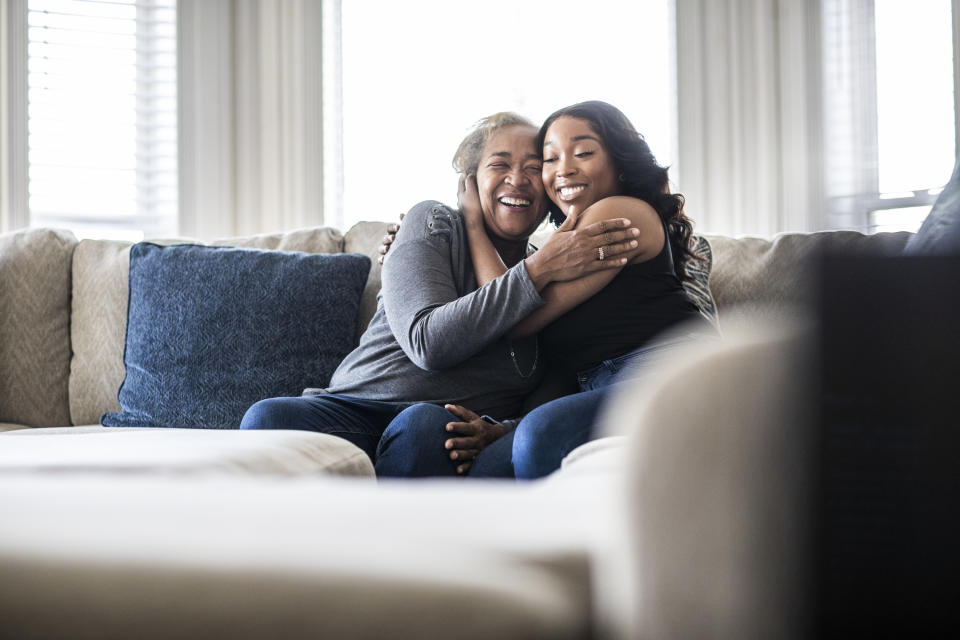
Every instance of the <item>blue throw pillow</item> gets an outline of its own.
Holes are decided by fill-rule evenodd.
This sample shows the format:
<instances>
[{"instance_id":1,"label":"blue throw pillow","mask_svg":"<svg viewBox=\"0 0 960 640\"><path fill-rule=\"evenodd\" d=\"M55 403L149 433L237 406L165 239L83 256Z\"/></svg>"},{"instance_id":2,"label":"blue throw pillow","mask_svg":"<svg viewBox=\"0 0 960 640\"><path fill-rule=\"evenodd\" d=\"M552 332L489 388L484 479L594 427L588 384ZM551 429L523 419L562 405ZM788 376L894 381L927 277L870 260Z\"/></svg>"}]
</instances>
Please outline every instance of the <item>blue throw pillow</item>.
<instances>
[{"instance_id":1,"label":"blue throw pillow","mask_svg":"<svg viewBox=\"0 0 960 640\"><path fill-rule=\"evenodd\" d=\"M317 254L189 245L164 246L141 242L131 247L130 258L128 319L124 360L126 376L118 394L122 412L104 414L100 422L106 426L205 428L237 428L246 410L256 401L269 397L298 395L304 387L325 387L342 358L354 347L359 303L371 264L368 257L357 254Z\"/></svg>"},{"instance_id":2,"label":"blue throw pillow","mask_svg":"<svg viewBox=\"0 0 960 640\"><path fill-rule=\"evenodd\" d=\"M960 255L960 162L955 167L951 179L937 199L932 209L916 234L910 238L904 249L904 253L910 255Z\"/></svg>"}]
</instances>

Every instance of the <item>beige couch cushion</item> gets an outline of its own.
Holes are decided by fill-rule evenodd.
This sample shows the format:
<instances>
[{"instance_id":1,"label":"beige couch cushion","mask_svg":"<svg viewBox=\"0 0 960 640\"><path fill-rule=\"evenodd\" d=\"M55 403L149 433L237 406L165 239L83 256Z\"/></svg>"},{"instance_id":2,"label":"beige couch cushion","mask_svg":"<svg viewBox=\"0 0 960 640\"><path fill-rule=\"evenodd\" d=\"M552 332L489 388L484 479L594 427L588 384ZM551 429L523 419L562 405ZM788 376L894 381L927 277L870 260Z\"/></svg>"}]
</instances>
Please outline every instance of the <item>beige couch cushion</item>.
<instances>
[{"instance_id":1,"label":"beige couch cushion","mask_svg":"<svg viewBox=\"0 0 960 640\"><path fill-rule=\"evenodd\" d=\"M0 422L16 423L28 426L56 426L69 424L68 380L70 367L70 275L72 254L78 240L69 232L43 229L0 234L0 364Z\"/></svg>"},{"instance_id":2,"label":"beige couch cushion","mask_svg":"<svg viewBox=\"0 0 960 640\"><path fill-rule=\"evenodd\" d=\"M724 339L691 344L658 367L655 374L624 385L611 401L601 422L604 433L629 431L627 476L628 486L621 508L627 516L626 537L604 549L598 564L598 600L606 609L606 617L616 628L616 638L790 638L803 626L800 608L806 557L804 490L810 486L808 454L816 405L812 397L811 376L813 352L809 330L797 325L754 323L728 324Z\"/></svg>"},{"instance_id":3,"label":"beige couch cushion","mask_svg":"<svg viewBox=\"0 0 960 640\"><path fill-rule=\"evenodd\" d=\"M301 475L324 474L374 477L371 460L363 451L346 440L331 435L302 431L253 431L178 429L132 429L92 426L12 431L0 434L0 472L115 473L168 476L221 474L226 473L264 475Z\"/></svg>"},{"instance_id":4,"label":"beige couch cushion","mask_svg":"<svg viewBox=\"0 0 960 640\"><path fill-rule=\"evenodd\" d=\"M449 480L380 482L325 478L164 478L37 474L0 482L0 501L9 517L0 519L0 619L11 636L126 638L429 638L450 636L459 639L590 638L589 547L609 525L610 483L528 483Z\"/></svg>"},{"instance_id":5,"label":"beige couch cushion","mask_svg":"<svg viewBox=\"0 0 960 640\"><path fill-rule=\"evenodd\" d=\"M710 279L710 287L716 301L722 324L732 311L749 312L754 318L782 314L786 308L811 302L813 294L813 277L819 252L825 250L849 252L875 252L885 254L899 254L912 234L907 232L864 234L852 231L828 231L805 234L801 233L787 233L778 235L771 239L733 237L706 235L713 249L713 267Z\"/></svg>"},{"instance_id":6,"label":"beige couch cushion","mask_svg":"<svg viewBox=\"0 0 960 640\"><path fill-rule=\"evenodd\" d=\"M97 423L104 412L121 410L116 396L124 377L123 359L125 340L128 295L129 243L117 241L82 240L74 253L73 268L73 290L71 335L73 346L73 357L70 363L70 421L75 425ZM316 253L342 253L343 237L338 230L324 227L292 231L288 233L221 239L210 244L262 249Z\"/></svg>"},{"instance_id":7,"label":"beige couch cushion","mask_svg":"<svg viewBox=\"0 0 960 640\"><path fill-rule=\"evenodd\" d=\"M380 245L389 223L379 222L360 222L353 226L346 234L344 238L344 252L364 254L371 258L371 269L362 295L358 321L358 339L365 329L376 310L377 303L376 299L381 286L381 267L378 262Z\"/></svg>"}]
</instances>

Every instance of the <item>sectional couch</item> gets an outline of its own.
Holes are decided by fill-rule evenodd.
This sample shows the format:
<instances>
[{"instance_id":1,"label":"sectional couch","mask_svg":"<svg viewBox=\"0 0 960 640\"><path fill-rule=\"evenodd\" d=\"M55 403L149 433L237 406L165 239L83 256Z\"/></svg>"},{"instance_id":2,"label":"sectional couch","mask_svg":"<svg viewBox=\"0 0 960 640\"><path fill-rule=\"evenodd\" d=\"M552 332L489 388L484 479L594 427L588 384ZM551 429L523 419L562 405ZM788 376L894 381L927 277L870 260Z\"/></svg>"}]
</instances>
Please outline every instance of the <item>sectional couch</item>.
<instances>
[{"instance_id":1,"label":"sectional couch","mask_svg":"<svg viewBox=\"0 0 960 640\"><path fill-rule=\"evenodd\" d=\"M313 433L100 427L101 414L119 411L127 319L129 242L77 239L66 231L39 229L0 235L0 599L0 637L435 637L481 638L686 637L789 637L799 617L796 576L801 569L795 507L802 499L792 455L809 417L804 410L806 334L804 316L814 293L810 275L818 252L826 248L899 253L910 233L864 235L853 232L786 234L770 239L706 236L712 249L711 287L724 339L692 346L615 398L602 421L605 437L574 451L554 475L534 483L466 480L376 482L369 459L346 441ZM360 253L372 258L354 327L358 336L374 312L381 274L375 258L386 223L363 222L343 234L330 227L219 241L215 245L313 253Z\"/></svg>"}]
</instances>

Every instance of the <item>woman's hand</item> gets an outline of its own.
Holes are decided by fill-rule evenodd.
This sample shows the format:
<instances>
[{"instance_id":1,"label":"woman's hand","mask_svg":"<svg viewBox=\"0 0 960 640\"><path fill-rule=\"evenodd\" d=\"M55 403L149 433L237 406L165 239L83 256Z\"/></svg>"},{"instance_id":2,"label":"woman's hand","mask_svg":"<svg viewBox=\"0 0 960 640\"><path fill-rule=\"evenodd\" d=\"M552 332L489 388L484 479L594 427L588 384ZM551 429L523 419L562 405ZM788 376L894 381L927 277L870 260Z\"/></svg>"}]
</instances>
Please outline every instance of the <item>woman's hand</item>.
<instances>
[{"instance_id":1,"label":"woman's hand","mask_svg":"<svg viewBox=\"0 0 960 640\"><path fill-rule=\"evenodd\" d=\"M488 422L474 412L459 405L446 404L445 409L460 418L462 422L451 422L446 425L445 430L452 435L456 436L445 441L445 447L449 452L450 459L459 463L456 470L459 475L466 474L472 464L473 459L478 455L481 450L505 434L506 430L502 425Z\"/></svg>"},{"instance_id":2,"label":"woman's hand","mask_svg":"<svg viewBox=\"0 0 960 640\"><path fill-rule=\"evenodd\" d=\"M378 263L382 265L391 245L394 241L397 233L400 227L400 223L388 225L386 235L382 238L382 242L379 251ZM400 212L399 218L401 222L405 214Z\"/></svg>"},{"instance_id":3,"label":"woman's hand","mask_svg":"<svg viewBox=\"0 0 960 640\"><path fill-rule=\"evenodd\" d=\"M481 206L475 174L465 174L460 176L458 187L458 205L463 215L468 228L482 229L484 224Z\"/></svg>"},{"instance_id":4,"label":"woman's hand","mask_svg":"<svg viewBox=\"0 0 960 640\"><path fill-rule=\"evenodd\" d=\"M640 232L625 218L602 220L579 229L575 229L576 221L572 215L566 219L541 248L526 260L527 269L536 287L540 290L551 282L574 280L588 274L603 270L622 268L638 249L637 238Z\"/></svg>"}]
</instances>

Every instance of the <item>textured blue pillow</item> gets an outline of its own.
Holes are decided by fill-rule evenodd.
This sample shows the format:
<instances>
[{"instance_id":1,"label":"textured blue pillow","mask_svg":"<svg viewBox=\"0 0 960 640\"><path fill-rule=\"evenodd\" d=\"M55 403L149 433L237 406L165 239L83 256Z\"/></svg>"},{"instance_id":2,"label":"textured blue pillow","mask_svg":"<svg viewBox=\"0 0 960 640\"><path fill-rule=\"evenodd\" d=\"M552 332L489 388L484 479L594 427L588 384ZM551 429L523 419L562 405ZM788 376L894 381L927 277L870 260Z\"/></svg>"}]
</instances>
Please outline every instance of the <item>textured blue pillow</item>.
<instances>
[{"instance_id":1,"label":"textured blue pillow","mask_svg":"<svg viewBox=\"0 0 960 640\"><path fill-rule=\"evenodd\" d=\"M122 412L104 414L100 422L106 426L204 428L237 428L247 407L266 397L299 395L304 387L324 387L342 358L354 347L360 299L370 267L370 259L360 254L317 254L189 245L163 246L141 242L131 247L130 258L128 318L124 362L127 374L118 394Z\"/></svg>"},{"instance_id":2,"label":"textured blue pillow","mask_svg":"<svg viewBox=\"0 0 960 640\"><path fill-rule=\"evenodd\" d=\"M910 238L904 249L904 253L910 255L960 255L960 162L955 167L951 179L937 199L932 209L916 234Z\"/></svg>"}]
</instances>

